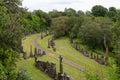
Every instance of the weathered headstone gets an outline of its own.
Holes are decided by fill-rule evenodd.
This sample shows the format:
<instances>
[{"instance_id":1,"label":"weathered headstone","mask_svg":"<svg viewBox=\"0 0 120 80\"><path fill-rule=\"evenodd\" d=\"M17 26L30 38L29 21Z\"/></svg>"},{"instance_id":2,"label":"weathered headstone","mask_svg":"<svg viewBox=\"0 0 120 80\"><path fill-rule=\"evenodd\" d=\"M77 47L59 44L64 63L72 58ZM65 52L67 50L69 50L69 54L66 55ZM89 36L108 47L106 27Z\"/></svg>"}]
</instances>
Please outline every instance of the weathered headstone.
<instances>
[{"instance_id":1,"label":"weathered headstone","mask_svg":"<svg viewBox=\"0 0 120 80\"><path fill-rule=\"evenodd\" d=\"M91 60L92 58L93 60L93 56L92 51L89 56Z\"/></svg>"},{"instance_id":2,"label":"weathered headstone","mask_svg":"<svg viewBox=\"0 0 120 80\"><path fill-rule=\"evenodd\" d=\"M37 55L37 48L35 48L34 51L34 55Z\"/></svg>"},{"instance_id":3,"label":"weathered headstone","mask_svg":"<svg viewBox=\"0 0 120 80\"><path fill-rule=\"evenodd\" d=\"M50 40L48 38L48 48L50 48Z\"/></svg>"},{"instance_id":4,"label":"weathered headstone","mask_svg":"<svg viewBox=\"0 0 120 80\"><path fill-rule=\"evenodd\" d=\"M34 54L35 62L37 62L37 56L38 55Z\"/></svg>"},{"instance_id":5,"label":"weathered headstone","mask_svg":"<svg viewBox=\"0 0 120 80\"><path fill-rule=\"evenodd\" d=\"M105 64L104 57L102 54L101 59L101 60L100 64L104 65Z\"/></svg>"},{"instance_id":6,"label":"weathered headstone","mask_svg":"<svg viewBox=\"0 0 120 80\"><path fill-rule=\"evenodd\" d=\"M56 46L53 46L53 51L56 51Z\"/></svg>"},{"instance_id":7,"label":"weathered headstone","mask_svg":"<svg viewBox=\"0 0 120 80\"><path fill-rule=\"evenodd\" d=\"M37 53L38 57L41 56L41 49L38 49L38 55Z\"/></svg>"},{"instance_id":8,"label":"weathered headstone","mask_svg":"<svg viewBox=\"0 0 120 80\"><path fill-rule=\"evenodd\" d=\"M43 33L41 31L41 39L43 39Z\"/></svg>"},{"instance_id":9,"label":"weathered headstone","mask_svg":"<svg viewBox=\"0 0 120 80\"><path fill-rule=\"evenodd\" d=\"M63 58L60 54L59 58L60 64L60 73L63 73L63 67L62 62Z\"/></svg>"},{"instance_id":10,"label":"weathered headstone","mask_svg":"<svg viewBox=\"0 0 120 80\"><path fill-rule=\"evenodd\" d=\"M30 49L30 57L33 57L32 46L31 44Z\"/></svg>"},{"instance_id":11,"label":"weathered headstone","mask_svg":"<svg viewBox=\"0 0 120 80\"><path fill-rule=\"evenodd\" d=\"M23 52L23 58L26 59L27 59L27 55L26 52Z\"/></svg>"},{"instance_id":12,"label":"weathered headstone","mask_svg":"<svg viewBox=\"0 0 120 80\"><path fill-rule=\"evenodd\" d=\"M46 55L46 53L47 52L43 51L42 55Z\"/></svg>"}]
</instances>

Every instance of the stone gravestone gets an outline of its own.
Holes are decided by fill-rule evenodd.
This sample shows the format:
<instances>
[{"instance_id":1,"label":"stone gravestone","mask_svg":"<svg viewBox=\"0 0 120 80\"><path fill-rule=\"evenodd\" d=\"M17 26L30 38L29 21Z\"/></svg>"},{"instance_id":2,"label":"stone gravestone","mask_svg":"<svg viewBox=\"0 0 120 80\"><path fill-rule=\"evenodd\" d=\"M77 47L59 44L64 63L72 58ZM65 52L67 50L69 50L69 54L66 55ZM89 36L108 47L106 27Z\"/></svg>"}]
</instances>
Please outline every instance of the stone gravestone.
<instances>
[{"instance_id":1,"label":"stone gravestone","mask_svg":"<svg viewBox=\"0 0 120 80\"><path fill-rule=\"evenodd\" d=\"M93 60L93 53L91 52L89 56L91 60L92 58Z\"/></svg>"},{"instance_id":2,"label":"stone gravestone","mask_svg":"<svg viewBox=\"0 0 120 80\"><path fill-rule=\"evenodd\" d=\"M55 44L54 40L51 40L51 45L53 49L53 46L55 46Z\"/></svg>"},{"instance_id":3,"label":"stone gravestone","mask_svg":"<svg viewBox=\"0 0 120 80\"><path fill-rule=\"evenodd\" d=\"M84 50L83 47L81 51L82 53L83 54L84 54Z\"/></svg>"},{"instance_id":4,"label":"stone gravestone","mask_svg":"<svg viewBox=\"0 0 120 80\"><path fill-rule=\"evenodd\" d=\"M56 46L53 46L53 51L57 52L56 51Z\"/></svg>"},{"instance_id":5,"label":"stone gravestone","mask_svg":"<svg viewBox=\"0 0 120 80\"><path fill-rule=\"evenodd\" d=\"M35 62L36 64L37 60L37 56L38 55L34 54Z\"/></svg>"},{"instance_id":6,"label":"stone gravestone","mask_svg":"<svg viewBox=\"0 0 120 80\"><path fill-rule=\"evenodd\" d=\"M62 59L63 59L61 55L59 56L60 68L60 73L58 73L58 80L64 80L63 67L62 63Z\"/></svg>"},{"instance_id":7,"label":"stone gravestone","mask_svg":"<svg viewBox=\"0 0 120 80\"><path fill-rule=\"evenodd\" d=\"M46 55L46 53L47 52L43 51L42 55Z\"/></svg>"},{"instance_id":8,"label":"stone gravestone","mask_svg":"<svg viewBox=\"0 0 120 80\"><path fill-rule=\"evenodd\" d=\"M48 38L48 48L50 48L50 40Z\"/></svg>"},{"instance_id":9,"label":"stone gravestone","mask_svg":"<svg viewBox=\"0 0 120 80\"><path fill-rule=\"evenodd\" d=\"M23 58L26 59L27 59L27 55L26 52L23 52Z\"/></svg>"},{"instance_id":10,"label":"stone gravestone","mask_svg":"<svg viewBox=\"0 0 120 80\"><path fill-rule=\"evenodd\" d=\"M105 64L104 57L102 54L100 64L104 65Z\"/></svg>"},{"instance_id":11,"label":"stone gravestone","mask_svg":"<svg viewBox=\"0 0 120 80\"><path fill-rule=\"evenodd\" d=\"M84 55L87 57L89 57L89 55L88 51L85 51L86 54Z\"/></svg>"},{"instance_id":12,"label":"stone gravestone","mask_svg":"<svg viewBox=\"0 0 120 80\"><path fill-rule=\"evenodd\" d=\"M38 55L37 53L38 57L41 56L41 49L38 49Z\"/></svg>"},{"instance_id":13,"label":"stone gravestone","mask_svg":"<svg viewBox=\"0 0 120 80\"><path fill-rule=\"evenodd\" d=\"M38 56L37 55L37 48L35 48L34 51L34 55Z\"/></svg>"},{"instance_id":14,"label":"stone gravestone","mask_svg":"<svg viewBox=\"0 0 120 80\"><path fill-rule=\"evenodd\" d=\"M41 31L41 39L43 39L43 33Z\"/></svg>"},{"instance_id":15,"label":"stone gravestone","mask_svg":"<svg viewBox=\"0 0 120 80\"><path fill-rule=\"evenodd\" d=\"M32 44L30 47L30 57L33 57L32 48Z\"/></svg>"}]
</instances>

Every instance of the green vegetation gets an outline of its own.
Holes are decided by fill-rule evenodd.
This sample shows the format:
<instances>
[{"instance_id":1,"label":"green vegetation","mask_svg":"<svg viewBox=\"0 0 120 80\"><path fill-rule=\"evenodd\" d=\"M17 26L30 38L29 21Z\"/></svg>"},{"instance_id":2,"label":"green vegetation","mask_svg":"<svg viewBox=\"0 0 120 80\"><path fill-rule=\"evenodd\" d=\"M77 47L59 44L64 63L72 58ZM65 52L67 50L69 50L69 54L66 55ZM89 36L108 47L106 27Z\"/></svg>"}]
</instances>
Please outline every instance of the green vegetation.
<instances>
[{"instance_id":1,"label":"green vegetation","mask_svg":"<svg viewBox=\"0 0 120 80\"><path fill-rule=\"evenodd\" d=\"M62 38L55 40L57 50L58 51L54 52L51 47L50 50L48 47L47 49L48 42L47 42L49 38L50 40L51 36L50 36L48 37L47 37L42 40L40 38L39 43L39 45L46 49L47 50L55 54L60 55L61 55L65 58L84 67L89 70L94 71L92 72L97 72L101 75L105 73L105 75L108 70L108 67L104 66L101 65L96 62L95 61L88 58L84 56L73 48L72 47L69 42L69 39L67 38Z\"/></svg>"},{"instance_id":2,"label":"green vegetation","mask_svg":"<svg viewBox=\"0 0 120 80\"><path fill-rule=\"evenodd\" d=\"M29 56L30 51L30 47L32 44L32 50L34 50L34 44L33 42L35 37L40 35L36 33L44 32L48 32L53 35L55 36L56 40L55 39L56 47L57 51L55 52L50 48L49 50L47 47L48 43L48 39L52 38L49 36L47 37L42 40L38 40L40 46L47 50L53 55L62 55L65 59L73 62L83 67L87 70L87 69L91 72L89 73L83 72L72 66L64 62L63 63L64 67L64 71L68 73L71 76L72 80L81 80L79 79L86 80L99 80L102 78L110 80L119 80L120 78L119 73L120 75L120 10L115 8L116 7L111 7L108 9L103 6L99 5L95 5L90 11L85 12L81 11L82 10L77 11L71 8L65 8L65 10L64 11L60 11L54 10L47 13L42 11L43 10L35 10L31 12L29 11L25 8L20 7L22 4L22 0L0 0L0 80L32 80L30 79L37 80L51 80L51 78L50 78L42 72L38 70L34 67L34 59L32 58L25 60L24 61L22 57L23 53L27 52L27 56ZM86 57L85 57L80 53L71 47L70 42L69 44L69 39L73 39L75 43L76 43L82 47L89 51L89 50L96 54L104 55L105 57L106 65L108 66L101 65L94 61ZM38 59L45 61L51 61L56 62L57 66L57 71L59 71L59 65L58 61L54 57L50 55L47 55ZM95 74L99 74L99 76L97 75Z\"/></svg>"}]
</instances>

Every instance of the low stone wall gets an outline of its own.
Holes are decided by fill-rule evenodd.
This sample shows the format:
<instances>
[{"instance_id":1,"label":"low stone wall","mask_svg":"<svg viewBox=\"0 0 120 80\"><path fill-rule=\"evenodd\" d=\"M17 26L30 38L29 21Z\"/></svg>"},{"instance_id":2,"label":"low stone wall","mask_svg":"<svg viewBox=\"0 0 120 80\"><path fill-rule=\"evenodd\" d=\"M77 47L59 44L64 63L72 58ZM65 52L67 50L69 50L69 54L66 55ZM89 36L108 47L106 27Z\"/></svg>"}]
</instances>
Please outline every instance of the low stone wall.
<instances>
[{"instance_id":1,"label":"low stone wall","mask_svg":"<svg viewBox=\"0 0 120 80\"><path fill-rule=\"evenodd\" d=\"M46 74L50 77L54 79L52 80L70 80L70 76L63 72L62 58L60 56L60 71L58 74L56 71L56 63L52 62L48 62L47 60L47 62L38 60L37 62L37 58L35 55L35 67L37 68Z\"/></svg>"},{"instance_id":2,"label":"low stone wall","mask_svg":"<svg viewBox=\"0 0 120 80\"><path fill-rule=\"evenodd\" d=\"M56 64L51 62L37 61L36 60L35 65L38 69L42 71L49 76L50 76L50 77L55 79L57 74L56 73Z\"/></svg>"}]
</instances>

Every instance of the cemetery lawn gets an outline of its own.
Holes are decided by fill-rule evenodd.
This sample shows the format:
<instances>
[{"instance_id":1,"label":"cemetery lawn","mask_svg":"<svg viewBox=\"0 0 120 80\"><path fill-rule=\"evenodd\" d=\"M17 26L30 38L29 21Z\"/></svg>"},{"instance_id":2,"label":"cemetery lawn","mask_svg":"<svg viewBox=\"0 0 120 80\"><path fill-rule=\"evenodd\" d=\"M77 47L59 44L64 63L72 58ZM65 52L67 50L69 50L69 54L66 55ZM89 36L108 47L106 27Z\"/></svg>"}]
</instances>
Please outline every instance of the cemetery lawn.
<instances>
[{"instance_id":1,"label":"cemetery lawn","mask_svg":"<svg viewBox=\"0 0 120 80\"><path fill-rule=\"evenodd\" d=\"M53 80L44 73L39 70L35 67L34 66L34 58L30 58L26 60L25 61L22 57L22 53L20 57L21 60L18 60L16 64L17 64L16 67L17 65L17 70L21 69L22 68L26 70L27 70L27 71L30 75L32 78L32 80ZM84 72L81 71L71 66L64 63L63 62L64 72L65 72L70 75L72 80L78 80L76 79L81 80L85 80L85 77ZM38 36L38 34L34 34L36 35L27 36L27 37L23 39L22 43L24 50L25 52L26 50L28 57L29 55L30 45L32 45L33 46L33 50L34 50L34 45L33 41L36 36ZM46 55L42 57L37 58L40 60L45 61L55 62L56 64L57 69L56 67L57 71L58 73L59 71L59 61L56 59L50 56Z\"/></svg>"},{"instance_id":2,"label":"cemetery lawn","mask_svg":"<svg viewBox=\"0 0 120 80\"><path fill-rule=\"evenodd\" d=\"M21 60L18 60L16 64L17 68L17 70L22 69L20 68L27 70L28 74L32 77L32 80L52 80L52 79L39 70L34 67L34 58L30 58L26 60L25 61L22 57L22 53L20 57ZM33 43L33 39L37 36L39 35L37 34L34 35L28 36L24 38L23 37L22 44L23 48L25 52L27 52L28 57L29 55L30 45L32 45L34 49Z\"/></svg>"},{"instance_id":3,"label":"cemetery lawn","mask_svg":"<svg viewBox=\"0 0 120 80\"><path fill-rule=\"evenodd\" d=\"M41 40L40 38L38 41L40 46L53 54L60 55L64 56L62 57L69 60L82 66L91 71L93 71L99 73L99 74L103 79L104 74L107 75L107 73L108 67L100 65L96 62L95 61L88 58L84 56L80 53L71 47L70 42L69 44L69 39L65 37L55 40L56 46L57 51L55 52L51 49L53 48L48 49L47 46L49 37L50 38L52 37L50 36L44 38ZM29 74L31 75L33 80L53 80L50 78L42 72L34 67L34 58L30 58L26 60L23 59L21 55L21 60L18 60L17 65L17 70L22 68L26 69ZM85 80L85 72L82 71L78 69L63 62L64 73L65 71L69 76L70 74L71 80ZM40 34L33 34L35 35L28 36L23 39L22 43L24 51L26 51L28 56L29 56L30 46L31 44L34 51L34 38L38 36ZM48 61L57 63L56 64L57 73L59 70L59 61L55 58L49 55L44 55L46 56L39 57L38 59L44 61Z\"/></svg>"},{"instance_id":4,"label":"cemetery lawn","mask_svg":"<svg viewBox=\"0 0 120 80\"><path fill-rule=\"evenodd\" d=\"M62 57L64 58L74 62L75 63L76 63L82 66L86 69L90 71L92 71L102 76L101 77L105 76L103 75L107 75L107 70L108 72L109 67L102 65L99 64L95 61L89 58L82 55L83 54L77 51L73 48L72 47L70 44L69 39L65 37L57 39L56 41L55 39L56 48L56 52L53 51L52 48L47 48L48 43L48 39L51 39L51 36L49 36L44 38L41 40L40 38L38 41L40 46L52 53L55 54L64 56Z\"/></svg>"}]
</instances>

